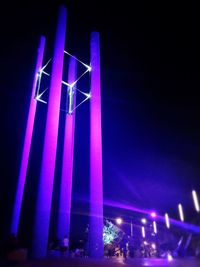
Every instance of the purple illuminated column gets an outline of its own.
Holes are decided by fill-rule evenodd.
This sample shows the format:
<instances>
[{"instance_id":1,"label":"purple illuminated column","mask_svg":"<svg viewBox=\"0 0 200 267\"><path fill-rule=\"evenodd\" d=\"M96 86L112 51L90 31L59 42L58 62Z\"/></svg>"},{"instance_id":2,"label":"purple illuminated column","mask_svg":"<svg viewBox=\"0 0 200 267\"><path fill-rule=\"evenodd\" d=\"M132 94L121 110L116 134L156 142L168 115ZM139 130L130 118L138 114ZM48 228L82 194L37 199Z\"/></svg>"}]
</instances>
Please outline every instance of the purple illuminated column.
<instances>
[{"instance_id":1,"label":"purple illuminated column","mask_svg":"<svg viewBox=\"0 0 200 267\"><path fill-rule=\"evenodd\" d=\"M101 97L100 74L100 44L99 33L95 32L92 32L91 37L91 65L92 69L91 74L91 84L90 117L90 230L89 235L90 257L103 257L103 198L102 159L102 144L101 121Z\"/></svg>"},{"instance_id":2,"label":"purple illuminated column","mask_svg":"<svg viewBox=\"0 0 200 267\"><path fill-rule=\"evenodd\" d=\"M33 256L38 258L42 258L46 256L48 241L49 228L53 186L56 157L57 142L59 121L60 108L61 92L62 78L64 55L65 40L66 24L67 12L65 7L61 7L59 11L59 15L56 36L55 42L54 53L52 60L52 69L50 85L50 89L48 103L47 117L42 161L40 178L39 183L37 200L36 207L36 212L34 229L33 238Z\"/></svg>"},{"instance_id":3,"label":"purple illuminated column","mask_svg":"<svg viewBox=\"0 0 200 267\"><path fill-rule=\"evenodd\" d=\"M59 206L58 225L57 234L58 238L63 239L66 234L69 239L70 229L70 224L71 202L72 185L73 167L74 145L75 116L75 111L71 114L66 114L65 124L64 145L63 150L62 173L61 181L60 196ZM68 83L71 84L76 80L76 60L71 57L69 64ZM74 107L76 102L75 98L76 96L74 91ZM72 90L73 93L73 87Z\"/></svg>"},{"instance_id":4,"label":"purple illuminated column","mask_svg":"<svg viewBox=\"0 0 200 267\"><path fill-rule=\"evenodd\" d=\"M34 77L32 90L30 103L27 123L24 141L22 156L20 169L17 187L12 218L11 228L11 232L17 235L20 217L22 202L25 184L28 164L31 144L34 124L37 102L34 98L37 82L38 73L42 66L43 57L45 45L45 37L41 36L38 51L37 60L36 64Z\"/></svg>"}]
</instances>

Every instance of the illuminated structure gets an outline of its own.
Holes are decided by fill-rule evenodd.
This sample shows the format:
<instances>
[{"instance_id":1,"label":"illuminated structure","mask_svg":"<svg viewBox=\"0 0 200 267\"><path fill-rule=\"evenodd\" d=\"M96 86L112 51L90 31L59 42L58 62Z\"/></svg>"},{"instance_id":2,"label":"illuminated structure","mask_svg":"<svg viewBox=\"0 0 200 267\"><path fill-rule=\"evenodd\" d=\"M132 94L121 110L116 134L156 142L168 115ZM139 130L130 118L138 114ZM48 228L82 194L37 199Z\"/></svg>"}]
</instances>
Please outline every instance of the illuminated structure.
<instances>
[{"instance_id":1,"label":"illuminated structure","mask_svg":"<svg viewBox=\"0 0 200 267\"><path fill-rule=\"evenodd\" d=\"M65 126L62 166L58 222L57 234L61 239L67 234L69 238L70 226L71 200L72 188L73 167L74 145L75 117L75 109L87 100L91 98L90 125L90 181L91 196L90 207L90 249L92 257L103 257L103 200L102 177L102 153L101 130L101 101L100 78L100 46L99 35L96 31L91 34L91 66L87 65L65 50L65 42L67 11L65 7L61 7L59 11L59 15L54 48L53 58L48 61L46 65L42 66L45 42L45 37L41 38L32 91L30 107L25 138L19 179L13 216L11 231L17 234L27 169L35 116L37 101L47 104L47 115L43 150L36 205L32 245L32 256L38 258L44 258L46 255L48 242L54 179L57 145L59 121L61 106L61 98L62 86L65 87L66 96L67 100ZM84 75L91 71L91 92L83 92L77 88L77 83ZM40 92L43 74L50 78L49 94L48 100L44 100L43 97L48 88ZM69 56L68 81L63 81L63 66L66 54ZM76 75L77 63L82 64L86 69L77 79ZM85 96L81 103L76 104L76 91ZM52 65L51 73L46 72L46 68L50 61Z\"/></svg>"},{"instance_id":2,"label":"illuminated structure","mask_svg":"<svg viewBox=\"0 0 200 267\"><path fill-rule=\"evenodd\" d=\"M66 115L65 126L64 147L63 151L62 172L60 192L59 210L57 234L58 238L62 239L66 234L69 238L70 228L70 221L71 201L72 185L73 167L74 145L74 141L75 119L75 111L71 114L75 106L76 102L76 93L73 84L76 79L76 67L77 63L75 59L71 57L69 64L69 68L68 81L71 86L68 87L68 93L69 97L68 104L68 109L69 113Z\"/></svg>"},{"instance_id":3,"label":"illuminated structure","mask_svg":"<svg viewBox=\"0 0 200 267\"><path fill-rule=\"evenodd\" d=\"M37 85L38 76L41 68L42 68L42 64L44 52L45 44L45 37L42 36L40 39L40 43L39 45L36 65L31 96L28 116L26 129L23 148L21 163L18 182L16 193L12 218L11 227L11 232L17 235L18 231L20 216L23 197L26 178L29 158L34 124L37 104L37 102L34 98Z\"/></svg>"},{"instance_id":4,"label":"illuminated structure","mask_svg":"<svg viewBox=\"0 0 200 267\"><path fill-rule=\"evenodd\" d=\"M38 257L45 257L47 248L48 240L51 207L53 187L56 156L57 143L58 131L60 108L61 92L62 76L64 57L65 40L66 24L67 13L65 8L60 8L56 35L55 42L54 53L52 61L52 71L50 85L48 105L46 127L42 161L38 192L37 202L36 207L36 213L33 240L33 256Z\"/></svg>"},{"instance_id":5,"label":"illuminated structure","mask_svg":"<svg viewBox=\"0 0 200 267\"><path fill-rule=\"evenodd\" d=\"M103 185L102 176L102 144L101 121L101 95L100 72L100 42L99 35L96 31L91 34L91 64L92 68L91 77L91 95L92 97L90 103L90 222L89 235L90 241L89 243L90 247L89 251L90 251L92 257L103 257L104 252L103 241L103 192L102 183Z\"/></svg>"}]
</instances>

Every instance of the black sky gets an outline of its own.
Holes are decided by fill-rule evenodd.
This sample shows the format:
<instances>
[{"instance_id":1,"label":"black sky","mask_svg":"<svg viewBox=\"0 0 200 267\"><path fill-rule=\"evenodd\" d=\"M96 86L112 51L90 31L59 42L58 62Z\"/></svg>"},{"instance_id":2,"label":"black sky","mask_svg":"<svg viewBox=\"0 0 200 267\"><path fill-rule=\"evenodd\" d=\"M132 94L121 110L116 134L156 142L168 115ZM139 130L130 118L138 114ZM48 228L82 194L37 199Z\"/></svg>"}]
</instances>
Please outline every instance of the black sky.
<instances>
[{"instance_id":1,"label":"black sky","mask_svg":"<svg viewBox=\"0 0 200 267\"><path fill-rule=\"evenodd\" d=\"M160 4L156 3L139 1L62 1L68 8L69 13L66 48L89 64L89 37L92 30L100 31L101 41L102 98L103 154L104 178L104 198L124 202L137 207L157 209L161 214L168 210L177 217L176 206L178 202L183 202L188 212L188 221L194 214L189 211L191 204L191 189L196 188L200 193L200 133L199 118L200 114L199 95L199 18L196 7L191 4L172 4L168 2ZM28 107L37 46L40 34L44 34L47 38L48 48L46 52L46 58L51 55L59 2L55 1L26 2L16 1L1 5L1 48L0 53L1 131L1 198L2 218L8 223L16 185ZM88 195L89 156L88 152L89 138L89 103L77 110L77 118L75 152L74 185L73 191L74 201L73 208L75 212L87 212L87 207L82 207L78 200L82 198L87 199ZM30 187L36 188L40 165L39 160L41 153L41 148L34 148L38 145L42 147L43 138L41 132L44 126L45 118L45 107L40 107L37 113L37 126L35 131L26 192L27 204L29 195L36 195ZM59 182L59 163L58 161L56 176Z\"/></svg>"}]
</instances>

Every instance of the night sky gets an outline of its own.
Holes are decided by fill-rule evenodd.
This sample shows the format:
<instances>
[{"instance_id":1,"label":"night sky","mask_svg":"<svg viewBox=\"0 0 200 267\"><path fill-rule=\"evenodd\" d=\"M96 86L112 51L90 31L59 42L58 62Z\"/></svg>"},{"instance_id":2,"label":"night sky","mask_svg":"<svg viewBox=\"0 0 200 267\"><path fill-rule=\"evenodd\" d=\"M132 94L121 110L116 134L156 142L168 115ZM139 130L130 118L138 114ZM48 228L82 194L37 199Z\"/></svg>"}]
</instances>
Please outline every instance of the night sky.
<instances>
[{"instance_id":1,"label":"night sky","mask_svg":"<svg viewBox=\"0 0 200 267\"><path fill-rule=\"evenodd\" d=\"M200 194L200 136L199 73L199 15L196 7L192 5L157 4L151 2L147 4L142 1L62 1L68 8L68 17L66 49L89 65L89 45L90 31L100 31L101 43L102 119L104 194L105 201L111 200L142 209L156 209L162 216L166 211L178 219L177 204L181 201L186 211L186 220L190 221L196 215L192 206L191 191L194 187ZM34 70L37 47L40 35L44 34L47 39L47 49L45 53L45 60L51 58L58 7L61 1L37 2L12 2L0 6L1 38L0 63L1 73L0 77L1 139L1 189L0 200L2 233L8 229L18 174ZM89 101L77 109L72 213L76 228L83 232L88 219L83 218L77 227L78 214L87 214L89 210L88 200L89 194ZM39 175L45 122L46 106L39 103L38 106L25 192L25 202L23 206L21 225L21 232L30 230L34 211L34 203ZM58 199L63 135L60 126L52 215L52 225L55 224ZM131 216L130 212L110 208L105 206L105 215L115 217L116 215ZM61 113L61 123L65 114ZM86 86L87 82L80 86Z\"/></svg>"}]
</instances>

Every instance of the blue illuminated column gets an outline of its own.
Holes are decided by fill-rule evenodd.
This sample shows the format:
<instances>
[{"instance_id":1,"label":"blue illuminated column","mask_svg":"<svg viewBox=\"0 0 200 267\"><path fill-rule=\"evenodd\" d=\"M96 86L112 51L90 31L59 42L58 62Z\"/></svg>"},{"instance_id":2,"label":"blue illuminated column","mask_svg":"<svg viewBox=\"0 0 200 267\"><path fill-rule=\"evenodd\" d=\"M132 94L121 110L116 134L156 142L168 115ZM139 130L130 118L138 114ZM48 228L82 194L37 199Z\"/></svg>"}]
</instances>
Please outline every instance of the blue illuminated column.
<instances>
[{"instance_id":1,"label":"blue illuminated column","mask_svg":"<svg viewBox=\"0 0 200 267\"><path fill-rule=\"evenodd\" d=\"M103 257L104 252L103 245L103 193L102 160L102 143L101 120L101 95L100 72L100 40L98 32L92 32L91 37L91 65L92 69L91 74L91 89L90 112L90 217L89 236L90 256L97 258Z\"/></svg>"},{"instance_id":2,"label":"blue illuminated column","mask_svg":"<svg viewBox=\"0 0 200 267\"><path fill-rule=\"evenodd\" d=\"M18 231L20 216L23 197L26 178L29 158L31 144L34 124L37 104L37 102L34 98L37 84L37 80L39 71L42 67L42 63L43 59L45 44L45 37L41 36L38 51L34 77L31 96L29 110L27 123L24 141L23 148L21 163L20 168L18 181L15 199L12 217L11 228L11 232L17 235Z\"/></svg>"},{"instance_id":3,"label":"blue illuminated column","mask_svg":"<svg viewBox=\"0 0 200 267\"><path fill-rule=\"evenodd\" d=\"M62 168L62 172L60 192L59 210L58 219L58 225L57 234L58 238L63 239L66 234L69 239L70 229L70 223L71 203L72 185L73 167L74 145L74 141L75 119L75 111L70 114L69 113L66 115L65 126L64 142L63 153ZM76 60L70 56L69 68L68 79L68 83L71 84L76 80ZM75 108L75 101L76 103L75 96L76 98L75 92L73 87L68 87L68 92L73 100L73 105ZM71 111L71 100L69 106L70 106L69 110Z\"/></svg>"},{"instance_id":4,"label":"blue illuminated column","mask_svg":"<svg viewBox=\"0 0 200 267\"><path fill-rule=\"evenodd\" d=\"M55 168L56 156L57 142L60 110L61 90L63 67L64 56L65 40L66 26L67 12L66 8L61 7L59 11L59 15L56 36L55 43L54 52L52 60L52 69L50 85L48 104L46 127L41 169L38 192L36 207L36 211L34 228L33 237L33 256L38 258L42 258L46 256L48 241L49 228L53 186Z\"/></svg>"}]
</instances>

